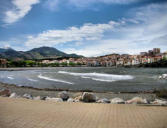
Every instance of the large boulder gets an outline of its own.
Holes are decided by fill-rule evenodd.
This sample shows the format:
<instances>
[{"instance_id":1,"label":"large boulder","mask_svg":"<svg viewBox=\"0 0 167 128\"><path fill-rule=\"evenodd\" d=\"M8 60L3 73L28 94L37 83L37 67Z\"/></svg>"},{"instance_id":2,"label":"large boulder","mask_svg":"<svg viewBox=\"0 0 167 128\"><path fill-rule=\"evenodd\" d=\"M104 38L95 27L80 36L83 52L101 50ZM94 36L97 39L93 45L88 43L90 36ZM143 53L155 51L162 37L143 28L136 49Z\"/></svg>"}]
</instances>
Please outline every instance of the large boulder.
<instances>
[{"instance_id":1,"label":"large boulder","mask_svg":"<svg viewBox=\"0 0 167 128\"><path fill-rule=\"evenodd\" d=\"M10 98L18 98L21 97L16 94L16 93L12 93L9 97Z\"/></svg>"},{"instance_id":2,"label":"large boulder","mask_svg":"<svg viewBox=\"0 0 167 128\"><path fill-rule=\"evenodd\" d=\"M124 104L125 102L123 99L119 98L113 98L112 100L111 98L111 103L114 104Z\"/></svg>"},{"instance_id":3,"label":"large boulder","mask_svg":"<svg viewBox=\"0 0 167 128\"><path fill-rule=\"evenodd\" d=\"M74 102L76 101L72 98L70 98L66 101L69 102Z\"/></svg>"},{"instance_id":4,"label":"large boulder","mask_svg":"<svg viewBox=\"0 0 167 128\"><path fill-rule=\"evenodd\" d=\"M127 104L147 104L149 102L147 100L140 97L135 97L130 100L126 101Z\"/></svg>"},{"instance_id":5,"label":"large boulder","mask_svg":"<svg viewBox=\"0 0 167 128\"><path fill-rule=\"evenodd\" d=\"M24 94L22 97L28 99L33 99L32 95L28 94Z\"/></svg>"},{"instance_id":6,"label":"large boulder","mask_svg":"<svg viewBox=\"0 0 167 128\"><path fill-rule=\"evenodd\" d=\"M110 103L110 100L106 99L108 98L103 98L98 100L97 99L97 103Z\"/></svg>"},{"instance_id":7,"label":"large boulder","mask_svg":"<svg viewBox=\"0 0 167 128\"><path fill-rule=\"evenodd\" d=\"M4 89L0 90L0 96L7 97L8 97L12 94L11 93L9 89Z\"/></svg>"},{"instance_id":8,"label":"large boulder","mask_svg":"<svg viewBox=\"0 0 167 128\"><path fill-rule=\"evenodd\" d=\"M151 104L156 105L162 105L163 107L163 105L167 106L167 101L158 99L155 99L155 101L151 102Z\"/></svg>"},{"instance_id":9,"label":"large boulder","mask_svg":"<svg viewBox=\"0 0 167 128\"><path fill-rule=\"evenodd\" d=\"M85 102L96 102L97 98L95 94L87 92L84 92L82 95L82 101Z\"/></svg>"},{"instance_id":10,"label":"large boulder","mask_svg":"<svg viewBox=\"0 0 167 128\"><path fill-rule=\"evenodd\" d=\"M70 95L66 92L68 91L63 91L59 93L58 96L65 101L68 100L69 96Z\"/></svg>"},{"instance_id":11,"label":"large boulder","mask_svg":"<svg viewBox=\"0 0 167 128\"><path fill-rule=\"evenodd\" d=\"M48 97L44 100L48 101L57 102L62 102L64 101L60 98L52 98Z\"/></svg>"}]
</instances>

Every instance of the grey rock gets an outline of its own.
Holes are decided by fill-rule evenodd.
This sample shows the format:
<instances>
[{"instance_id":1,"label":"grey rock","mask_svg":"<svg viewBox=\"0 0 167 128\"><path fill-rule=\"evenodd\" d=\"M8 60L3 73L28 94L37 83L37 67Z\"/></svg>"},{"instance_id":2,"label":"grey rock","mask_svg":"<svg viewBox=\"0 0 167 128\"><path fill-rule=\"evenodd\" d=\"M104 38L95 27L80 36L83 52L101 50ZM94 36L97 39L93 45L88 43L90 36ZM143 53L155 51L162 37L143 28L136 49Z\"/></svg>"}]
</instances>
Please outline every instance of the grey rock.
<instances>
[{"instance_id":1,"label":"grey rock","mask_svg":"<svg viewBox=\"0 0 167 128\"><path fill-rule=\"evenodd\" d=\"M64 101L60 98L52 98L48 97L44 100L48 101L57 102L62 102Z\"/></svg>"},{"instance_id":2,"label":"grey rock","mask_svg":"<svg viewBox=\"0 0 167 128\"><path fill-rule=\"evenodd\" d=\"M9 97L10 98L18 98L21 97L16 94L16 93L12 93Z\"/></svg>"},{"instance_id":3,"label":"grey rock","mask_svg":"<svg viewBox=\"0 0 167 128\"><path fill-rule=\"evenodd\" d=\"M72 98L70 98L66 101L69 102L74 102L76 101Z\"/></svg>"},{"instance_id":4,"label":"grey rock","mask_svg":"<svg viewBox=\"0 0 167 128\"><path fill-rule=\"evenodd\" d=\"M126 101L127 104L147 104L149 102L147 100L140 97L135 97L130 100Z\"/></svg>"},{"instance_id":5,"label":"grey rock","mask_svg":"<svg viewBox=\"0 0 167 128\"><path fill-rule=\"evenodd\" d=\"M95 95L95 94L87 92L84 92L82 96L82 101L85 102L96 102L97 98Z\"/></svg>"},{"instance_id":6,"label":"grey rock","mask_svg":"<svg viewBox=\"0 0 167 128\"><path fill-rule=\"evenodd\" d=\"M35 96L37 97L33 97L33 100L41 100L41 97L39 96Z\"/></svg>"},{"instance_id":7,"label":"grey rock","mask_svg":"<svg viewBox=\"0 0 167 128\"><path fill-rule=\"evenodd\" d=\"M126 102L122 99L117 97L118 98L115 98L111 99L111 103L114 104L124 104Z\"/></svg>"},{"instance_id":8,"label":"grey rock","mask_svg":"<svg viewBox=\"0 0 167 128\"><path fill-rule=\"evenodd\" d=\"M24 94L23 97L24 98L29 99L33 99L32 95L28 94Z\"/></svg>"},{"instance_id":9,"label":"grey rock","mask_svg":"<svg viewBox=\"0 0 167 128\"><path fill-rule=\"evenodd\" d=\"M151 104L156 105L158 105L167 106L167 101L165 100L155 99L155 101L151 102Z\"/></svg>"},{"instance_id":10,"label":"grey rock","mask_svg":"<svg viewBox=\"0 0 167 128\"><path fill-rule=\"evenodd\" d=\"M58 96L65 101L68 100L69 96L68 92L67 91L63 91L59 93Z\"/></svg>"},{"instance_id":11,"label":"grey rock","mask_svg":"<svg viewBox=\"0 0 167 128\"><path fill-rule=\"evenodd\" d=\"M110 100L106 99L108 98L103 98L98 100L97 99L97 103L110 103Z\"/></svg>"}]
</instances>

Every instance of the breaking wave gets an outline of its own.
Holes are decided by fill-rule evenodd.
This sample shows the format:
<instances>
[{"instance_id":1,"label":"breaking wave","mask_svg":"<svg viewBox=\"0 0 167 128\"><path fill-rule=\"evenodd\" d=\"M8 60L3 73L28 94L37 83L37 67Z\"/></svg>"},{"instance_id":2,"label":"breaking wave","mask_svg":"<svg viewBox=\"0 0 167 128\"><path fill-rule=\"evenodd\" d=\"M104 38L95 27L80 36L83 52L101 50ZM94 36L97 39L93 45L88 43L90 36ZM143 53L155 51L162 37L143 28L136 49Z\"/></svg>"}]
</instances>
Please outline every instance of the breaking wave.
<instances>
[{"instance_id":1,"label":"breaking wave","mask_svg":"<svg viewBox=\"0 0 167 128\"><path fill-rule=\"evenodd\" d=\"M37 82L38 80L33 79L29 78L27 78L28 80L33 82Z\"/></svg>"},{"instance_id":2,"label":"breaking wave","mask_svg":"<svg viewBox=\"0 0 167 128\"><path fill-rule=\"evenodd\" d=\"M11 80L15 79L14 78L10 76L6 77Z\"/></svg>"},{"instance_id":3,"label":"breaking wave","mask_svg":"<svg viewBox=\"0 0 167 128\"><path fill-rule=\"evenodd\" d=\"M111 74L97 73L93 72L95 73L78 73L70 72L62 71L57 72L61 74L66 74L74 76L80 76L81 78L90 79L97 81L107 82L111 82L125 80L130 80L134 78L133 76L129 75L119 75Z\"/></svg>"},{"instance_id":4,"label":"breaking wave","mask_svg":"<svg viewBox=\"0 0 167 128\"><path fill-rule=\"evenodd\" d=\"M59 82L69 84L75 84L71 82L70 82L57 79L54 79L49 77L43 76L41 75L42 74L38 75L38 78L46 80L51 81Z\"/></svg>"}]
</instances>

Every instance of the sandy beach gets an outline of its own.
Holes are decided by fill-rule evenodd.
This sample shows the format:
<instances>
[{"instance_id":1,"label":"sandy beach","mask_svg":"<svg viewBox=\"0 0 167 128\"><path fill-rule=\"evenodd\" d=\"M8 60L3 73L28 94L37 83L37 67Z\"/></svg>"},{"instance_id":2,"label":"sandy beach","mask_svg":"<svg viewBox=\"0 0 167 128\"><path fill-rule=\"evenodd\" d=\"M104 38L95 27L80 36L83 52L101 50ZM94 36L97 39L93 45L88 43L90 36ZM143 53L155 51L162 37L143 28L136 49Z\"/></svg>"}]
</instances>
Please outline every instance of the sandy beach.
<instances>
[{"instance_id":1,"label":"sandy beach","mask_svg":"<svg viewBox=\"0 0 167 128\"><path fill-rule=\"evenodd\" d=\"M25 99L20 99L22 98L15 99L0 97L0 124L1 128L167 128L167 107L146 106L130 105L107 104L81 103L65 103L67 102L58 103L46 101L37 101Z\"/></svg>"}]
</instances>

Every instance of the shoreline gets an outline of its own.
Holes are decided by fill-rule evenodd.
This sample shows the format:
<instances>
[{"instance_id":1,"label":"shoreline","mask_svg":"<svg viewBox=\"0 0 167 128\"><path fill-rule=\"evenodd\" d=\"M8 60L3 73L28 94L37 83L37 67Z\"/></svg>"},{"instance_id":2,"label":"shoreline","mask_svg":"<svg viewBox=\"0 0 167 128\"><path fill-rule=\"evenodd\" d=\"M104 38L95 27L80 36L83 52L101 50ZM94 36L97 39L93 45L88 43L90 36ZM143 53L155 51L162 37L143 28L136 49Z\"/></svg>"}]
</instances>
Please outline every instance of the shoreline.
<instances>
[{"instance_id":1,"label":"shoreline","mask_svg":"<svg viewBox=\"0 0 167 128\"><path fill-rule=\"evenodd\" d=\"M18 86L13 84L9 84L0 82L0 90L3 89L8 89L13 93L17 93L19 95L29 94L33 96L38 96L45 97L49 96L50 97L57 97L59 92L66 91L69 93L70 97L74 98L83 94L83 92L89 92L94 93L97 97L102 98L106 98L111 99L117 97L121 98L125 100L128 100L133 98L134 97L141 97L146 99L150 101L152 101L156 99L156 94L152 92L117 92L119 93L111 92L98 92L86 90L72 90L56 89L43 89L30 87L24 86Z\"/></svg>"},{"instance_id":2,"label":"shoreline","mask_svg":"<svg viewBox=\"0 0 167 128\"><path fill-rule=\"evenodd\" d=\"M18 94L19 95L24 95L25 93L30 94L33 96L38 96L47 97L45 96L53 97L57 97L59 92L63 91L67 91L70 95L70 97L74 97L73 98L80 95L84 92L89 92L93 93L99 97L100 98L107 98L109 99L117 97L121 98L125 100L132 99L130 98L136 97L140 97L145 98L151 101L155 100L157 98L155 92L156 90L141 91L137 91L133 92L132 91L126 92L120 92L102 91L95 91L87 89L81 90L67 89L57 88L53 89L49 88L35 88L31 86L21 86L13 84L4 83L0 82L0 90L3 89L7 89L11 90L12 94L14 92ZM26 67L21 67L19 68L0 68L0 71L16 71L33 70L37 70L41 69L46 70L54 67L32 67L24 68Z\"/></svg>"}]
</instances>

